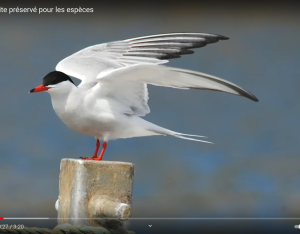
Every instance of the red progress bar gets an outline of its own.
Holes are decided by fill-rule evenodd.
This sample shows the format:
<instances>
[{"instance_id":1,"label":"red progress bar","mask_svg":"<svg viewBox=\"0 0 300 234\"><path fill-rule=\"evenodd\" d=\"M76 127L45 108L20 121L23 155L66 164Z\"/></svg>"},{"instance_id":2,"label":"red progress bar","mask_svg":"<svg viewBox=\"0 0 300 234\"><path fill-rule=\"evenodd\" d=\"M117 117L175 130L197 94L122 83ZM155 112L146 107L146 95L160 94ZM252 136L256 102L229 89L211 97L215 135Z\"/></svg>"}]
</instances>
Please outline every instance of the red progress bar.
<instances>
[{"instance_id":1,"label":"red progress bar","mask_svg":"<svg viewBox=\"0 0 300 234\"><path fill-rule=\"evenodd\" d=\"M0 217L0 219L5 219L2 217Z\"/></svg>"}]
</instances>

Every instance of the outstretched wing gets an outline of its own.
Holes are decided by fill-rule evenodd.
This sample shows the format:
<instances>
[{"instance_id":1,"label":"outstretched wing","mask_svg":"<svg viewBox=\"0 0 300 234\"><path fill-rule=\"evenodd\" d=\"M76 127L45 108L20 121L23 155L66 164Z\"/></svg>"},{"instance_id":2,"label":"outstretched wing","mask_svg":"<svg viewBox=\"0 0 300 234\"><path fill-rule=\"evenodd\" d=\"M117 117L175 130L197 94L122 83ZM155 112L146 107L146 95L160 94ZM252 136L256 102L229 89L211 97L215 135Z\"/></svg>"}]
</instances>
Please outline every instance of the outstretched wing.
<instances>
[{"instance_id":1,"label":"outstretched wing","mask_svg":"<svg viewBox=\"0 0 300 234\"><path fill-rule=\"evenodd\" d=\"M109 69L116 69L137 64L163 64L168 62L168 59L177 58L185 54L190 54L194 53L191 49L205 46L210 43L214 43L220 40L224 40L229 38L220 35L201 33L172 33L168 34L164 34L141 37L91 46L81 50L64 59L57 64L56 69L69 75L82 80L81 87L90 87L95 84L97 75L103 71Z\"/></svg>"},{"instance_id":2,"label":"outstretched wing","mask_svg":"<svg viewBox=\"0 0 300 234\"><path fill-rule=\"evenodd\" d=\"M138 64L132 66L115 69L109 69L99 74L97 77L99 84L97 92L110 97L112 96L125 106L127 106L128 110L134 110L133 113L137 115L144 115L150 112L147 104L148 94L146 84L150 84L158 86L185 89L204 89L224 92L246 97L254 101L259 101L254 95L242 88L230 82L214 76L203 73L187 70L163 66L158 66L151 64Z\"/></svg>"}]
</instances>

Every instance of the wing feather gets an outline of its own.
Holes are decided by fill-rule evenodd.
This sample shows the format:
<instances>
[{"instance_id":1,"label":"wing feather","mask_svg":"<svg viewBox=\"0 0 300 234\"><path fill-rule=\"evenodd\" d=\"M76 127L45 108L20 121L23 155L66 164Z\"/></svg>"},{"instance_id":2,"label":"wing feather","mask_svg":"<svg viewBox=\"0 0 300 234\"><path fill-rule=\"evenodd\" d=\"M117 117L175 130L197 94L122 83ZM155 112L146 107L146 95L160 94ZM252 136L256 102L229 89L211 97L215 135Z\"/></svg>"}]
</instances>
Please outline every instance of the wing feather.
<instances>
[{"instance_id":1,"label":"wing feather","mask_svg":"<svg viewBox=\"0 0 300 234\"><path fill-rule=\"evenodd\" d=\"M107 69L111 68L116 69L137 64L163 64L169 61L166 59L178 58L182 55L186 54L190 54L194 53L191 49L202 47L210 43L214 43L220 40L225 40L229 38L217 34L197 33L171 33L169 34L164 34L141 37L95 45L83 49L73 54L59 62L56 67L56 70L63 72L71 76L81 79L82 83L79 85L82 87L89 83L94 83L98 74Z\"/></svg>"},{"instance_id":2,"label":"wing feather","mask_svg":"<svg viewBox=\"0 0 300 234\"><path fill-rule=\"evenodd\" d=\"M114 70L108 70L101 73L97 76L98 81L101 85L102 82L110 82L110 84L113 84L121 82L138 83L144 83L159 86L176 88L185 89L204 89L225 92L246 97L254 101L259 101L254 95L242 88L230 82L220 78L210 75L203 73L187 70L170 67L162 66L157 66L150 64L139 64Z\"/></svg>"},{"instance_id":3,"label":"wing feather","mask_svg":"<svg viewBox=\"0 0 300 234\"><path fill-rule=\"evenodd\" d=\"M147 84L159 86L183 89L204 89L225 92L246 97L254 101L259 101L254 95L240 87L230 82L217 77L202 73L170 67L153 65L154 64L136 64L134 65L116 69L108 69L98 74L97 78L98 84L96 92L110 99L117 100L118 105L121 105L119 109L123 111L123 114L132 115L143 116L151 112L147 103L148 97Z\"/></svg>"},{"instance_id":4,"label":"wing feather","mask_svg":"<svg viewBox=\"0 0 300 234\"><path fill-rule=\"evenodd\" d=\"M122 81L116 82L109 80L104 80L98 85L94 86L93 92L97 93L106 99L108 99L113 102L115 107L117 107L117 112L122 112L122 114L131 115L143 116L150 113L150 109L147 103L149 98L148 95L147 84L138 82L134 82Z\"/></svg>"}]
</instances>

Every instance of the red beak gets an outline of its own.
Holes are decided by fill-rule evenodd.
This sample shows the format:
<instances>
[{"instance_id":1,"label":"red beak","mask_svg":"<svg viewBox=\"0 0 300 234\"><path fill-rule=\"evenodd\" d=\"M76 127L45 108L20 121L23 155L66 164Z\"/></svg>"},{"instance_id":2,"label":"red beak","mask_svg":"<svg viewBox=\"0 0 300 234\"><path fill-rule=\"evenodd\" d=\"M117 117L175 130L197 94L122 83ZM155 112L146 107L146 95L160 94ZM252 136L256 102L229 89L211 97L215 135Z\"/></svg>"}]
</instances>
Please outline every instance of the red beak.
<instances>
[{"instance_id":1,"label":"red beak","mask_svg":"<svg viewBox=\"0 0 300 234\"><path fill-rule=\"evenodd\" d=\"M50 89L50 87L45 87L42 83L42 85L36 87L29 91L31 92L28 93L33 93L46 91Z\"/></svg>"}]
</instances>

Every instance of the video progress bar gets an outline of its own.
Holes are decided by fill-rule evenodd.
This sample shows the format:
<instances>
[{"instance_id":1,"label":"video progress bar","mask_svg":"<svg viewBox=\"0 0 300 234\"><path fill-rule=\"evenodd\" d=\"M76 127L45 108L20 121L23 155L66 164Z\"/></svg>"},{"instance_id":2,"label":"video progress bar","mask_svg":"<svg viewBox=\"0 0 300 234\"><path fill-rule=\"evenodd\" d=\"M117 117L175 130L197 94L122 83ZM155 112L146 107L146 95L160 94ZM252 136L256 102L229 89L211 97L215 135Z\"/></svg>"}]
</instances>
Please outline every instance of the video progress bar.
<instances>
[{"instance_id":1,"label":"video progress bar","mask_svg":"<svg viewBox=\"0 0 300 234\"><path fill-rule=\"evenodd\" d=\"M211 217L213 218L205 217L188 217L190 218L184 217L179 218L167 217L163 218L145 217L136 218L132 217L128 218L112 218L106 217L104 218L69 218L72 219L76 219L78 220L83 219L87 220L88 219L94 219L92 220L99 219L114 219L118 220L122 219L129 220L300 220L300 217ZM0 217L0 220L47 220L54 219L59 220L57 219L62 219L64 218L50 217Z\"/></svg>"},{"instance_id":2,"label":"video progress bar","mask_svg":"<svg viewBox=\"0 0 300 234\"><path fill-rule=\"evenodd\" d=\"M47 217L41 217L43 218L39 217L29 217L31 218L25 217L0 217L0 220L10 220L8 219L13 220L26 220L24 219L28 220L26 219L31 220L29 219L34 220L40 219L43 220L51 219Z\"/></svg>"}]
</instances>

